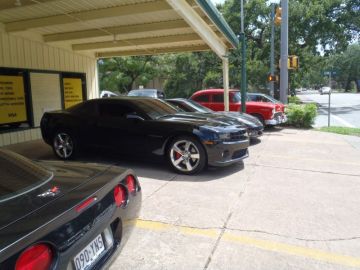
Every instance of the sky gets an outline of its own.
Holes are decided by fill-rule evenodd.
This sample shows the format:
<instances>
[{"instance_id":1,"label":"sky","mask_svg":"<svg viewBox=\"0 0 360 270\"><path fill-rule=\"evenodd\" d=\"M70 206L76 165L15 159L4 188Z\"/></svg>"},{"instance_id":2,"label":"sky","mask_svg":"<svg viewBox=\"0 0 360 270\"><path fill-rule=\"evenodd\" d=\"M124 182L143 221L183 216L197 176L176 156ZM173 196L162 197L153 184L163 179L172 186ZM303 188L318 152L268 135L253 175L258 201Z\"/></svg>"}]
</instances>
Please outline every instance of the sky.
<instances>
[{"instance_id":1,"label":"sky","mask_svg":"<svg viewBox=\"0 0 360 270\"><path fill-rule=\"evenodd\" d=\"M210 1L214 4L221 4L225 2L225 0L212 0Z\"/></svg>"}]
</instances>

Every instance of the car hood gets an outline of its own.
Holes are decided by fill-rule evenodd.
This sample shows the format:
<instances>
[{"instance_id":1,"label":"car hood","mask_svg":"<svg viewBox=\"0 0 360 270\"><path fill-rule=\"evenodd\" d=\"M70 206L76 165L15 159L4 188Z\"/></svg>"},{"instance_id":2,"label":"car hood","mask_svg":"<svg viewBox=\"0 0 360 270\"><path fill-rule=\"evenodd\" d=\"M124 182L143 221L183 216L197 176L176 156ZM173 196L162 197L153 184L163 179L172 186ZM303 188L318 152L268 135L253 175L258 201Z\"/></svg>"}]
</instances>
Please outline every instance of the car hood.
<instances>
[{"instance_id":1,"label":"car hood","mask_svg":"<svg viewBox=\"0 0 360 270\"><path fill-rule=\"evenodd\" d=\"M235 112L217 112L217 114L225 115L225 116L237 119L237 121L241 122L242 123L248 127L257 127L262 126L262 123L255 117L251 115L245 113Z\"/></svg>"},{"instance_id":2,"label":"car hood","mask_svg":"<svg viewBox=\"0 0 360 270\"><path fill-rule=\"evenodd\" d=\"M52 172L53 175L49 182L48 180L42 185L21 195L11 199L9 199L0 203L0 231L21 219L33 213L65 195L69 192L81 186L94 177L101 174L106 171L109 166L106 166L95 164L77 163L70 163L59 161L38 161L37 164Z\"/></svg>"},{"instance_id":3,"label":"car hood","mask_svg":"<svg viewBox=\"0 0 360 270\"><path fill-rule=\"evenodd\" d=\"M230 127L237 126L243 128L247 127L241 123L234 118L227 117L226 115L217 114L209 113L200 113L184 112L180 112L175 114L169 115L159 118L158 120L170 122L175 122L191 124L198 126L222 127Z\"/></svg>"}]
</instances>

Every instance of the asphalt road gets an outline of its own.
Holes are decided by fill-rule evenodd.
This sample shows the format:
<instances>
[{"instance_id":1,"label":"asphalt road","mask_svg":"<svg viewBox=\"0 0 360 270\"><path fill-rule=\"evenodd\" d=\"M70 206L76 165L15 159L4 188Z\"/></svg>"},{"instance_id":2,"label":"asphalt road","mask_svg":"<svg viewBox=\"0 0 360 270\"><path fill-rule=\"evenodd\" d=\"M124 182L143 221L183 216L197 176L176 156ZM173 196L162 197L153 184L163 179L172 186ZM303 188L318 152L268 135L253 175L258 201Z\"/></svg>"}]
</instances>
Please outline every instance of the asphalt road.
<instances>
[{"instance_id":1,"label":"asphalt road","mask_svg":"<svg viewBox=\"0 0 360 270\"><path fill-rule=\"evenodd\" d=\"M333 93L331 96L331 120L330 124L333 126L354 127L360 128L360 94L346 93ZM310 92L305 94L298 94L298 97L307 102L311 101L319 104L318 116L315 122L315 127L320 127L328 125L328 103L329 95L321 95L316 92Z\"/></svg>"}]
</instances>

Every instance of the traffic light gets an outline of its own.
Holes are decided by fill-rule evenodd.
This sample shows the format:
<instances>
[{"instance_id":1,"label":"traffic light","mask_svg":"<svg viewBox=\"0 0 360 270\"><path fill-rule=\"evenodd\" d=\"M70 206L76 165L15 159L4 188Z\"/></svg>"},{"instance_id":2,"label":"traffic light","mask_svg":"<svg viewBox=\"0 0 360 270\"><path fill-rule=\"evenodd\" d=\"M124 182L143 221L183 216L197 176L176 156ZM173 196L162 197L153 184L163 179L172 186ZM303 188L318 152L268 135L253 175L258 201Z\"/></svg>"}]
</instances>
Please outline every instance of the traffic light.
<instances>
[{"instance_id":1,"label":"traffic light","mask_svg":"<svg viewBox=\"0 0 360 270\"><path fill-rule=\"evenodd\" d=\"M269 82L273 82L277 81L277 76L275 75L273 75L269 73L267 76L267 81Z\"/></svg>"},{"instance_id":2,"label":"traffic light","mask_svg":"<svg viewBox=\"0 0 360 270\"><path fill-rule=\"evenodd\" d=\"M299 67L299 61L298 56L294 55L290 55L288 61L288 68L291 69L298 69Z\"/></svg>"},{"instance_id":3,"label":"traffic light","mask_svg":"<svg viewBox=\"0 0 360 270\"><path fill-rule=\"evenodd\" d=\"M281 7L277 7L275 16L274 21L275 25L280 26L281 24L282 19L281 16L282 11Z\"/></svg>"}]
</instances>

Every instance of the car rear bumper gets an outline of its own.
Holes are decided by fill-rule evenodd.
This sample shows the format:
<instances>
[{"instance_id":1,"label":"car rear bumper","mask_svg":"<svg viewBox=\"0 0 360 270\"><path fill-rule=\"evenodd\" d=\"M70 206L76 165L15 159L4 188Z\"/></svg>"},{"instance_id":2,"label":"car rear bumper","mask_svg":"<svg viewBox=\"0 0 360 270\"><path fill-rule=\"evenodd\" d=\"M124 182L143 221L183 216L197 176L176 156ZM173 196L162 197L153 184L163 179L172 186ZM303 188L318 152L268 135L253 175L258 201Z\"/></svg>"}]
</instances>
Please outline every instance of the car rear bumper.
<instances>
[{"instance_id":1,"label":"car rear bumper","mask_svg":"<svg viewBox=\"0 0 360 270\"><path fill-rule=\"evenodd\" d=\"M230 165L238 162L249 156L248 149L249 143L249 139L240 141L232 142L224 142L218 143L214 145L207 145L208 163L209 166L216 166L220 167Z\"/></svg>"}]
</instances>

